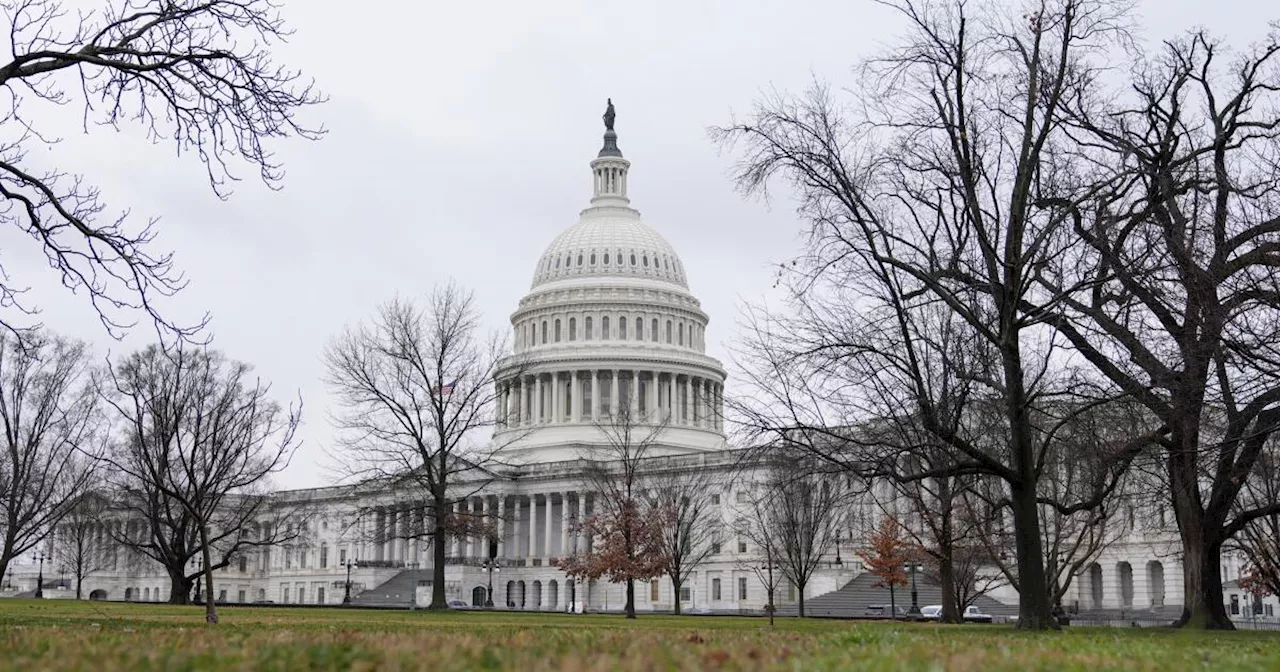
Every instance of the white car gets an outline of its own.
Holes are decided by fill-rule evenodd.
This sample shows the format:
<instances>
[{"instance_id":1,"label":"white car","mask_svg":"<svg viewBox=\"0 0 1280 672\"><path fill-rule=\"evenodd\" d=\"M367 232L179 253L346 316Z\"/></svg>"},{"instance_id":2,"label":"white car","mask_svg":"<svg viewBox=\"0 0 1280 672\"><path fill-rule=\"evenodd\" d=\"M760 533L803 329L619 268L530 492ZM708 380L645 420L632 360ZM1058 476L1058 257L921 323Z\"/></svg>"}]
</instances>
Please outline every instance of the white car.
<instances>
[{"instance_id":1,"label":"white car","mask_svg":"<svg viewBox=\"0 0 1280 672\"><path fill-rule=\"evenodd\" d=\"M464 601L459 599L455 599L447 601L447 606L451 609L459 610L470 609L471 605Z\"/></svg>"},{"instance_id":2,"label":"white car","mask_svg":"<svg viewBox=\"0 0 1280 672\"><path fill-rule=\"evenodd\" d=\"M938 605L930 605L922 608L921 611L921 618L925 620L941 620L942 606Z\"/></svg>"}]
</instances>

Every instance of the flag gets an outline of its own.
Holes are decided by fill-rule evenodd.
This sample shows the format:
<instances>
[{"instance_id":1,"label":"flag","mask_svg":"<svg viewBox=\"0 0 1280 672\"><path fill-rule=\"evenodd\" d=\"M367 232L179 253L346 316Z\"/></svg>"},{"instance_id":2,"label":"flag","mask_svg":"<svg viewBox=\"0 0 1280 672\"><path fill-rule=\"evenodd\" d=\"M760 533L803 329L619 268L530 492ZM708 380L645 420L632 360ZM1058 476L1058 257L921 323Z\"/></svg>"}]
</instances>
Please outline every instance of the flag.
<instances>
[{"instance_id":1,"label":"flag","mask_svg":"<svg viewBox=\"0 0 1280 672\"><path fill-rule=\"evenodd\" d=\"M457 379L447 384L439 386L435 388L435 394L442 395L452 394L457 384Z\"/></svg>"}]
</instances>

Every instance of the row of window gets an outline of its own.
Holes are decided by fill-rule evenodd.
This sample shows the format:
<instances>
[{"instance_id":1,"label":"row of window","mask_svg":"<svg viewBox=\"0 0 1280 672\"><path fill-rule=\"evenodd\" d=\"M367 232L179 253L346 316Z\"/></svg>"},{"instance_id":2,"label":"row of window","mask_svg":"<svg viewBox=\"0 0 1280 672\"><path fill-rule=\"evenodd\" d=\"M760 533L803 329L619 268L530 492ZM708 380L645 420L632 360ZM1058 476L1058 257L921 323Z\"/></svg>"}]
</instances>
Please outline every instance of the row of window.
<instances>
[{"instance_id":1,"label":"row of window","mask_svg":"<svg viewBox=\"0 0 1280 672\"><path fill-rule=\"evenodd\" d=\"M543 271L548 273L555 270L597 266L597 260L602 267L625 267L628 260L631 267L678 273L681 273L679 260L653 251L651 259L649 251L641 251L638 255L634 249L625 255L620 247L612 252L602 252L598 254L593 250L588 252L581 250L575 252L567 252L563 255L545 259Z\"/></svg>"},{"instance_id":2,"label":"row of window","mask_svg":"<svg viewBox=\"0 0 1280 672\"><path fill-rule=\"evenodd\" d=\"M658 318L652 318L647 325L644 318L636 317L632 320L622 315L615 321L611 321L610 316L601 316L599 324L599 340L627 340L661 342L665 338L665 343L683 346L687 343L691 347L701 341L702 331L700 326L692 323L686 325L684 321L674 321L669 319L665 321L665 336ZM522 346L535 346L540 344L559 343L565 340L572 342L579 339L578 321L576 317L569 317L567 323L567 330L562 328L562 321L559 317L552 320L542 320L540 324L531 321L524 323L519 330L518 337ZM583 322L582 340L595 340L597 336L593 316L586 316Z\"/></svg>"},{"instance_id":3,"label":"row of window","mask_svg":"<svg viewBox=\"0 0 1280 672\"><path fill-rule=\"evenodd\" d=\"M749 598L748 588L749 582L747 577L737 577L737 600L744 601ZM714 577L711 581L711 601L720 601L724 599L722 591L722 580ZM650 585L650 602L662 602L661 580L653 579ZM681 602L687 602L692 601L692 586L687 581L681 588ZM796 586L788 581L783 581L786 585L786 601L796 601Z\"/></svg>"}]
</instances>

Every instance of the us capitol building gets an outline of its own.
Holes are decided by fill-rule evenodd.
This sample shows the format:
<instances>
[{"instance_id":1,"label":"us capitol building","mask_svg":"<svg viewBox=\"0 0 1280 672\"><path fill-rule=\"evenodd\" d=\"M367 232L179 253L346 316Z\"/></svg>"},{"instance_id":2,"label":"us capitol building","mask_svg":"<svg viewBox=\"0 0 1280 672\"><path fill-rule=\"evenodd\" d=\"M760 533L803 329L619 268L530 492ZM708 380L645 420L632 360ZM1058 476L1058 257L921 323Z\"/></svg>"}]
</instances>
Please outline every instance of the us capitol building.
<instances>
[{"instance_id":1,"label":"us capitol building","mask_svg":"<svg viewBox=\"0 0 1280 672\"><path fill-rule=\"evenodd\" d=\"M592 510L583 471L584 457L604 442L598 422L624 405L634 419L663 428L649 454L665 465L722 475L712 499L729 522L750 496L753 480L735 469L735 452L726 445L722 414L726 373L720 362L705 353L708 317L690 288L686 267L672 246L631 207L628 189L629 162L619 149L609 113L604 144L590 166L592 197L576 223L555 237L535 264L531 288L511 315L515 353L497 372L498 400L494 441L503 443L504 462L482 486L460 484L459 492L477 492L458 508L498 523L495 569L487 561L492 550L486 539L451 539L447 554L447 598L478 606L485 604L490 584L495 608L553 611L622 610L625 586L602 580L576 586L552 561L583 546L572 524ZM387 532L407 529L422 512L412 507L419 495L351 485L275 493L279 506L307 505L305 543L262 549L213 574L216 598L229 603L342 604L349 574L354 604L409 607L430 602L430 543ZM1085 609L1158 608L1181 599L1181 575L1174 529L1141 519L1077 577L1067 601ZM758 614L768 598L753 568L755 550L728 525L722 541L685 584L682 600L685 610ZM159 566L121 553L84 579L83 596L93 599L166 602L170 581ZM823 613L822 595L869 580L855 554L866 542L845 534L805 591L811 613ZM673 609L672 583L666 577L636 587L637 611ZM19 566L8 580L11 595L26 578L34 586L35 567ZM783 611L796 600L795 588L784 583L775 598ZM73 585L52 589L46 584L45 597L74 595ZM1008 589L991 595L1006 605L1016 604L1017 594ZM44 564L46 578L56 577L57 557ZM906 589L899 591L898 604L906 605Z\"/></svg>"}]
</instances>

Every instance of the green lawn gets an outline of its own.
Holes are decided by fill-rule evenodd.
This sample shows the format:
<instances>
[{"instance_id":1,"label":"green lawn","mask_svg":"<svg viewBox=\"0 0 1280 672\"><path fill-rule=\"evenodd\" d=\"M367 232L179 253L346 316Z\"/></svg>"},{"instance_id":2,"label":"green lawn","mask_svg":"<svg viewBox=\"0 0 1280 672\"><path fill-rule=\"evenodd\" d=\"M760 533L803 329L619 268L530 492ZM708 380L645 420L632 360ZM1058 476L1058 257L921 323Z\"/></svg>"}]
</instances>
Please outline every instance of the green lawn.
<instances>
[{"instance_id":1,"label":"green lawn","mask_svg":"<svg viewBox=\"0 0 1280 672\"><path fill-rule=\"evenodd\" d=\"M769 669L806 670L1104 670L1280 670L1280 633L1195 634L1163 630L1113 629L1072 629L1065 633L1024 634L1002 626L950 626L785 619L772 631L765 620L744 618L649 616L629 623L615 616L461 612L443 613L224 607L222 625L208 627L198 607L0 599L0 670L166 670L211 669L458 670L481 669L558 670Z\"/></svg>"}]
</instances>

